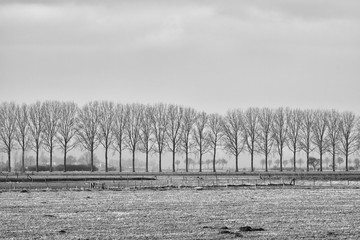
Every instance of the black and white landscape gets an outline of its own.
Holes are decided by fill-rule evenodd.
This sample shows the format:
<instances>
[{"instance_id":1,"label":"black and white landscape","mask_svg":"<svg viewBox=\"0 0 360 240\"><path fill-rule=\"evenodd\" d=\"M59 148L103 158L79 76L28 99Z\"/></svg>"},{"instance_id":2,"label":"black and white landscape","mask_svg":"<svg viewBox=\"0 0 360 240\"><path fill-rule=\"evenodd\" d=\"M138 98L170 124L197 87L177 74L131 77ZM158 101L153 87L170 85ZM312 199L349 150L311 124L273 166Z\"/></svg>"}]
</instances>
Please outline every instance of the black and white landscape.
<instances>
[{"instance_id":1,"label":"black and white landscape","mask_svg":"<svg viewBox=\"0 0 360 240\"><path fill-rule=\"evenodd\" d=\"M248 0L240 1L200 0L109 1L88 0L0 0L0 239L260 239L356 239L360 237L359 227L360 147L360 93L360 2L353 0L340 1L332 0Z\"/></svg>"}]
</instances>

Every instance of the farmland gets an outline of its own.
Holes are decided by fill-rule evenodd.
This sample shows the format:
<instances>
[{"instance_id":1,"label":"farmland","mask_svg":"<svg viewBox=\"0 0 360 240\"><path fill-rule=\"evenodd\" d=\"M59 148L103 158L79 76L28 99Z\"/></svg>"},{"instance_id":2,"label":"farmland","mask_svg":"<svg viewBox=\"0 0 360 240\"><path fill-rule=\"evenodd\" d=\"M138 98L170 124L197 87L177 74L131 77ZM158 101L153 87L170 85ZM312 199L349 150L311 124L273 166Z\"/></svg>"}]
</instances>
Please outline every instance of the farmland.
<instances>
[{"instance_id":1,"label":"farmland","mask_svg":"<svg viewBox=\"0 0 360 240\"><path fill-rule=\"evenodd\" d=\"M357 239L360 235L360 190L347 188L341 189L297 189L287 188L263 189L245 188L239 189L223 188L214 190L204 190L186 189L162 191L156 190L149 190L103 191L99 190L85 191L4 191L0 193L0 215L1 223L0 230L2 238L13 239L129 239L231 239L242 236L249 239L307 239L311 238L322 239ZM243 232L238 229L245 226L249 226L253 228L263 228L265 231Z\"/></svg>"},{"instance_id":2,"label":"farmland","mask_svg":"<svg viewBox=\"0 0 360 240\"><path fill-rule=\"evenodd\" d=\"M360 184L358 172L340 173L293 173L289 172L251 173L142 173L54 173L31 173L26 174L4 173L0 176L0 227L1 237L7 239L166 239L234 239L242 236L248 239L357 239L360 235ZM245 231L248 227L264 231ZM296 180L293 184L288 184L292 178Z\"/></svg>"},{"instance_id":3,"label":"farmland","mask_svg":"<svg viewBox=\"0 0 360 240\"><path fill-rule=\"evenodd\" d=\"M325 186L353 187L360 188L360 176L359 172L311 172L307 173L297 172L251 172L219 172L215 173L211 172L196 173L192 172L184 172L140 173L124 172L120 173L112 172L107 173L99 172L79 172L73 173L69 172L65 173L61 172L39 172L37 173L29 172L25 174L19 173L0 173L0 190L43 189L52 189L56 190L65 189L88 189L91 183L95 183L96 185L109 190L122 190L130 188L135 188L139 189L143 188L164 187L180 188L185 187L227 187L231 186L246 187L263 187L277 185L287 186L291 184L292 187Z\"/></svg>"}]
</instances>

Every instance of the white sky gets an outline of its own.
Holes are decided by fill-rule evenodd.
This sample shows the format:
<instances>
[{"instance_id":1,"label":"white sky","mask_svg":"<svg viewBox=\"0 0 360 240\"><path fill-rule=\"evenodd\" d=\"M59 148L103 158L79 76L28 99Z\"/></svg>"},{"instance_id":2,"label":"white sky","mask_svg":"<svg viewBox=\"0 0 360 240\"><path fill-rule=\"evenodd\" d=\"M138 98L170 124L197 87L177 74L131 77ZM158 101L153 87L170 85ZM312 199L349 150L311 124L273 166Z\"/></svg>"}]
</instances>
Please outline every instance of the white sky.
<instances>
[{"instance_id":1,"label":"white sky","mask_svg":"<svg viewBox=\"0 0 360 240\"><path fill-rule=\"evenodd\" d=\"M130 102L153 103L158 102L175 103L194 107L199 110L223 113L229 108L257 106L277 107L284 106L307 108L335 108L341 110L351 110L359 114L360 90L360 1L356 0L261 0L212 0L202 0L105 1L85 0L59 1L1 0L0 5L0 101L30 102L47 99L72 100L80 104L93 100L111 100L117 102Z\"/></svg>"}]
</instances>

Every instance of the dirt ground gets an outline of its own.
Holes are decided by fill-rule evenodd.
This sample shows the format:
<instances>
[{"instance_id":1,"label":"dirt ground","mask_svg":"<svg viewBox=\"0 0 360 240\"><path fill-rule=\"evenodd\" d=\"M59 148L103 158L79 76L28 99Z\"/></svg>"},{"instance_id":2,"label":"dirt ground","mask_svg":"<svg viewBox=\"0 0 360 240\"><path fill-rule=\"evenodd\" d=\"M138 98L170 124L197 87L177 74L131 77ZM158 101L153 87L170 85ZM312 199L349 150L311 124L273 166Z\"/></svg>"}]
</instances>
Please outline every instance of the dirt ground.
<instances>
[{"instance_id":1,"label":"dirt ground","mask_svg":"<svg viewBox=\"0 0 360 240\"><path fill-rule=\"evenodd\" d=\"M7 239L234 239L238 238L251 239L360 239L360 189L284 189L225 189L211 190L179 189L163 191L146 190L134 191L130 190L124 191L46 191L12 192L4 191L0 193L0 238ZM241 231L239 227L246 227L257 228L263 228L264 231Z\"/></svg>"}]
</instances>

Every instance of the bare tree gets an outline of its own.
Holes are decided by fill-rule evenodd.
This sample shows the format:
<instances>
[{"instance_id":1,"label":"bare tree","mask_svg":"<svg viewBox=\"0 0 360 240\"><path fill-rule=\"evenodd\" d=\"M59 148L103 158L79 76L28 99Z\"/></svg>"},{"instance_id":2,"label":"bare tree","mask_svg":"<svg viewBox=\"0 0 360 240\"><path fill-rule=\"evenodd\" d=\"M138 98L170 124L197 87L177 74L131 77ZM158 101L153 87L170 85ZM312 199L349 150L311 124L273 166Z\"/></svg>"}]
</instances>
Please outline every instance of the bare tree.
<instances>
[{"instance_id":1,"label":"bare tree","mask_svg":"<svg viewBox=\"0 0 360 240\"><path fill-rule=\"evenodd\" d=\"M28 108L26 104L22 104L21 106L17 106L16 111L16 130L15 137L17 141L20 146L22 153L22 161L21 165L22 167L21 171L25 173L25 153L29 146L30 142L29 135L28 114Z\"/></svg>"},{"instance_id":2,"label":"bare tree","mask_svg":"<svg viewBox=\"0 0 360 240\"><path fill-rule=\"evenodd\" d=\"M283 171L283 150L285 145L287 141L288 131L288 127L286 121L286 110L283 108L278 108L275 112L272 133L273 131L273 136L279 157L280 171Z\"/></svg>"},{"instance_id":3,"label":"bare tree","mask_svg":"<svg viewBox=\"0 0 360 240\"><path fill-rule=\"evenodd\" d=\"M328 113L328 118L327 125L328 123L327 129L328 127L327 137L329 140L329 151L332 156L332 170L335 171L336 165L335 160L336 162L336 155L338 154L340 135L340 121L341 123L340 115L336 110L332 110L332 111Z\"/></svg>"},{"instance_id":4,"label":"bare tree","mask_svg":"<svg viewBox=\"0 0 360 240\"><path fill-rule=\"evenodd\" d=\"M257 150L256 142L258 138L259 120L259 109L257 108L248 108L243 115L242 122L243 131L245 144L246 144L247 151L250 153L251 157L251 171L254 171L254 167L253 165L254 159L254 155Z\"/></svg>"},{"instance_id":5,"label":"bare tree","mask_svg":"<svg viewBox=\"0 0 360 240\"><path fill-rule=\"evenodd\" d=\"M40 148L42 144L42 138L43 125L42 127L43 119L43 112L42 103L38 101L38 102L34 103L29 106L29 119L30 133L32 138L31 147L34 152L35 150L36 156L36 170L38 173L38 164Z\"/></svg>"},{"instance_id":6,"label":"bare tree","mask_svg":"<svg viewBox=\"0 0 360 240\"><path fill-rule=\"evenodd\" d=\"M302 111L303 118L302 116L303 121L301 126L300 137L300 142L301 148L306 154L306 160L307 172L309 172L309 168L310 164L309 159L310 161L310 153L315 149L312 145L313 140L313 133L312 131L314 123L314 111L312 110L304 110L305 111Z\"/></svg>"},{"instance_id":7,"label":"bare tree","mask_svg":"<svg viewBox=\"0 0 360 240\"><path fill-rule=\"evenodd\" d=\"M208 128L209 116L207 113L203 112L199 113L198 114L197 119L194 125L193 134L194 147L199 154L199 172L202 172L202 163L203 155L207 153L210 149L210 145Z\"/></svg>"},{"instance_id":8,"label":"bare tree","mask_svg":"<svg viewBox=\"0 0 360 240\"><path fill-rule=\"evenodd\" d=\"M16 108L17 110L16 104L12 102L8 103L9 102L5 102L0 105L0 136L2 143L1 150L7 153L8 157L8 171L11 172L11 152L14 147L16 142L15 138L16 130Z\"/></svg>"},{"instance_id":9,"label":"bare tree","mask_svg":"<svg viewBox=\"0 0 360 240\"><path fill-rule=\"evenodd\" d=\"M50 172L52 172L53 160L53 151L56 145L56 139L58 132L59 125L60 109L60 103L56 101L47 101L42 104L42 109L43 115L42 122L43 130L42 132L43 146L46 151L49 152L50 158Z\"/></svg>"},{"instance_id":10,"label":"bare tree","mask_svg":"<svg viewBox=\"0 0 360 240\"><path fill-rule=\"evenodd\" d=\"M193 144L191 140L191 134L193 130L192 130L196 120L197 116L196 112L194 109L190 108L185 108L184 110L184 114L182 124L181 149L185 152L185 156L186 172L188 172L189 158L189 152L192 148Z\"/></svg>"},{"instance_id":11,"label":"bare tree","mask_svg":"<svg viewBox=\"0 0 360 240\"><path fill-rule=\"evenodd\" d=\"M359 124L359 119L351 112L344 112L341 114L340 131L340 140L341 146L340 150L345 156L346 171L348 171L348 166L349 156L359 149L359 133L357 130L357 128Z\"/></svg>"},{"instance_id":12,"label":"bare tree","mask_svg":"<svg viewBox=\"0 0 360 240\"><path fill-rule=\"evenodd\" d=\"M130 108L128 106L120 104L120 103L116 105L115 110L115 116L113 128L113 133L115 140L113 144L114 146L115 152L116 150L119 154L119 172L123 171L122 170L122 152L125 147L126 139L126 128L128 123L129 117L129 112Z\"/></svg>"},{"instance_id":13,"label":"bare tree","mask_svg":"<svg viewBox=\"0 0 360 240\"><path fill-rule=\"evenodd\" d=\"M156 104L153 108L152 118L152 122L155 139L154 138L156 147L154 149L155 152L158 153L159 159L159 172L162 172L162 167L161 169L162 161L162 154L166 146L167 140L167 134L166 136L167 128L167 120L168 122L167 115L167 105L160 103L161 104Z\"/></svg>"},{"instance_id":14,"label":"bare tree","mask_svg":"<svg viewBox=\"0 0 360 240\"><path fill-rule=\"evenodd\" d=\"M175 105L169 105L168 108L167 115L168 122L167 131L168 147L172 153L172 158L173 172L175 172L176 157L176 153L179 147L179 145L181 138L181 130L183 115L183 107L182 107Z\"/></svg>"},{"instance_id":15,"label":"bare tree","mask_svg":"<svg viewBox=\"0 0 360 240\"><path fill-rule=\"evenodd\" d=\"M210 114L209 117L209 141L211 150L213 157L212 163L213 167L213 172L216 172L216 158L217 148L224 136L222 128L223 124L223 119L221 115L217 114Z\"/></svg>"},{"instance_id":16,"label":"bare tree","mask_svg":"<svg viewBox=\"0 0 360 240\"><path fill-rule=\"evenodd\" d=\"M111 102L104 101L99 104L99 133L98 137L101 145L104 147L105 151L105 172L108 172L108 151L110 147L113 143L114 142L113 131L112 131L114 123L115 113L115 108L113 103Z\"/></svg>"},{"instance_id":17,"label":"bare tree","mask_svg":"<svg viewBox=\"0 0 360 240\"><path fill-rule=\"evenodd\" d=\"M316 110L314 114L314 122L312 130L314 135L313 136L313 144L315 145L317 150L319 154L319 157L320 171L322 171L323 159L323 155L327 150L328 152L329 142L327 137L328 121L328 112L320 110Z\"/></svg>"},{"instance_id":18,"label":"bare tree","mask_svg":"<svg viewBox=\"0 0 360 240\"><path fill-rule=\"evenodd\" d=\"M300 151L301 150L300 141L300 131L302 124L302 116L303 116L301 111L297 109L293 110L289 110L286 112L288 129L287 142L286 142L288 147L293 154L293 170L296 171L296 153Z\"/></svg>"},{"instance_id":19,"label":"bare tree","mask_svg":"<svg viewBox=\"0 0 360 240\"><path fill-rule=\"evenodd\" d=\"M153 129L152 118L153 111L153 107L149 105L148 105L144 107L144 108L142 120L140 127L140 137L142 145L140 148L145 154L146 158L146 165L145 163L146 168L146 172L148 172L149 158L149 154L152 150L154 145Z\"/></svg>"},{"instance_id":20,"label":"bare tree","mask_svg":"<svg viewBox=\"0 0 360 240\"><path fill-rule=\"evenodd\" d=\"M259 112L259 126L258 137L256 140L258 152L263 153L265 157L265 170L267 173L268 169L268 157L271 152L272 147L274 142L274 140L272 136L272 126L273 122L274 114L272 110L268 108L261 108Z\"/></svg>"},{"instance_id":21,"label":"bare tree","mask_svg":"<svg viewBox=\"0 0 360 240\"><path fill-rule=\"evenodd\" d=\"M63 152L64 156L63 163L64 161L64 172L66 172L67 158L67 153L76 147L77 143L74 137L76 133L76 128L78 119L77 118L77 114L79 110L77 105L73 102L61 102L59 108L59 116L58 131L57 140L59 144L60 148Z\"/></svg>"},{"instance_id":22,"label":"bare tree","mask_svg":"<svg viewBox=\"0 0 360 240\"><path fill-rule=\"evenodd\" d=\"M132 105L128 105L125 107L129 108L128 112L128 119L126 127L126 135L127 139L126 143L125 143L127 147L132 153L132 171L135 172L135 155L136 151L138 148L139 142L141 141L140 134L140 128L142 121L142 117L143 105L137 104L130 104Z\"/></svg>"},{"instance_id":23,"label":"bare tree","mask_svg":"<svg viewBox=\"0 0 360 240\"><path fill-rule=\"evenodd\" d=\"M243 131L242 118L242 114L241 110L229 110L226 114L223 121L222 130L224 134L223 141L225 151L228 152L234 156L235 156L235 171L238 172L238 157L244 148Z\"/></svg>"},{"instance_id":24,"label":"bare tree","mask_svg":"<svg viewBox=\"0 0 360 240\"><path fill-rule=\"evenodd\" d=\"M95 101L96 102L90 102L84 105L80 110L78 114L77 133L77 139L81 147L86 150L90 152L90 159L91 171L94 172L94 152L100 143L99 138L99 129L100 109L99 102Z\"/></svg>"}]
</instances>

